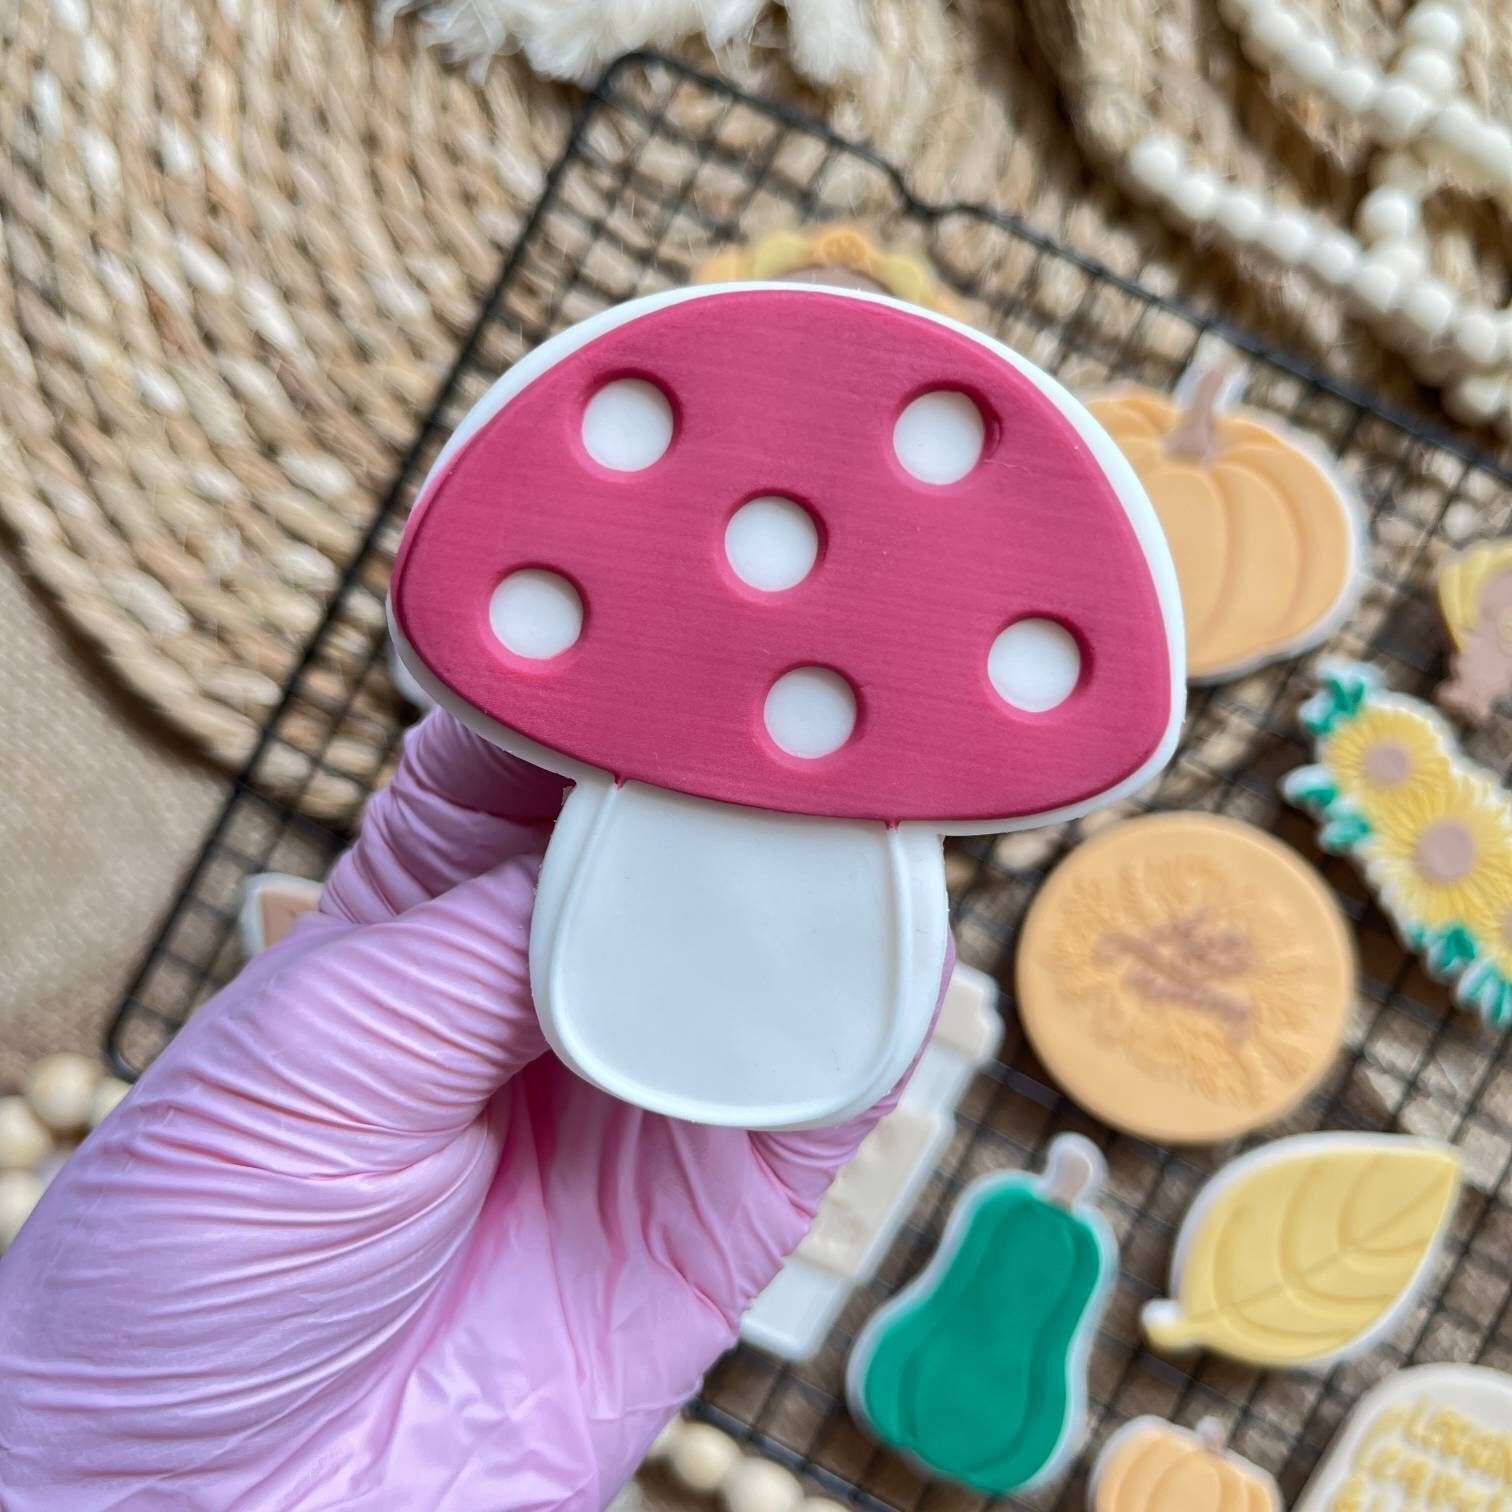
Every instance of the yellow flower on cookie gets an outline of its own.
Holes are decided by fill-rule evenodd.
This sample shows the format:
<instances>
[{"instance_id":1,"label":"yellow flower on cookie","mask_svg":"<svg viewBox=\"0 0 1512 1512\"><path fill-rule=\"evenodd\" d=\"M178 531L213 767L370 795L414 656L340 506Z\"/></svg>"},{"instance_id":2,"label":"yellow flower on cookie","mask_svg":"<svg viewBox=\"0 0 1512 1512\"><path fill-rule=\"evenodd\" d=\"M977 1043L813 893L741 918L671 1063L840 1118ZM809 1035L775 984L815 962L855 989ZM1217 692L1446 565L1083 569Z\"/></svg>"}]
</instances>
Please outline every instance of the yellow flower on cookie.
<instances>
[{"instance_id":1,"label":"yellow flower on cookie","mask_svg":"<svg viewBox=\"0 0 1512 1512\"><path fill-rule=\"evenodd\" d=\"M1468 924L1472 914L1512 902L1512 820L1504 803L1479 780L1463 772L1450 772L1441 780L1428 783L1395 805L1389 815L1376 817L1370 858L1384 898L1399 914L1428 930Z\"/></svg>"},{"instance_id":2,"label":"yellow flower on cookie","mask_svg":"<svg viewBox=\"0 0 1512 1512\"><path fill-rule=\"evenodd\" d=\"M1363 709L1356 719L1338 725L1319 746L1319 758L1332 775L1340 792L1377 828L1397 822L1412 822L1411 816L1443 796L1453 776L1453 763L1435 718L1403 705L1383 702Z\"/></svg>"}]
</instances>

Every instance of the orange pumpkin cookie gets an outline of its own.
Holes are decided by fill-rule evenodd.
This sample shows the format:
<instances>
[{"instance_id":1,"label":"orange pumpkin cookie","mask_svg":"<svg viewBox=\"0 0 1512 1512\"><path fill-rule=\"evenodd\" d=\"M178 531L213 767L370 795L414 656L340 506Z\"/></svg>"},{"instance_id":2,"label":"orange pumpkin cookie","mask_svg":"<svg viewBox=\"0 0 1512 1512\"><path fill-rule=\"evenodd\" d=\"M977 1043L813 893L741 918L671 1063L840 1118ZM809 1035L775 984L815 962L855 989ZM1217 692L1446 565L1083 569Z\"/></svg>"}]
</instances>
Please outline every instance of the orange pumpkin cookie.
<instances>
[{"instance_id":1,"label":"orange pumpkin cookie","mask_svg":"<svg viewBox=\"0 0 1512 1512\"><path fill-rule=\"evenodd\" d=\"M1314 443L1266 415L1220 411L1229 380L1223 369L1203 369L1183 380L1174 399L1152 389L1128 388L1092 397L1086 404L1134 466L1161 520L1174 558L1186 619L1188 676L1193 682L1224 681L1319 643L1343 623L1359 586L1361 528L1358 501L1324 462Z\"/></svg>"},{"instance_id":2,"label":"orange pumpkin cookie","mask_svg":"<svg viewBox=\"0 0 1512 1512\"><path fill-rule=\"evenodd\" d=\"M1133 1418L1107 1440L1093 1470L1089 1503L1090 1512L1281 1512L1282 1504L1278 1487L1270 1475L1225 1447L1222 1429L1215 1419L1204 1419L1193 1432L1154 1416Z\"/></svg>"},{"instance_id":3,"label":"orange pumpkin cookie","mask_svg":"<svg viewBox=\"0 0 1512 1512\"><path fill-rule=\"evenodd\" d=\"M1321 1079L1340 1045L1354 991L1354 955L1344 919L1320 878L1290 848L1249 824L1216 815L1186 812L1144 816L1111 827L1077 848L1040 889L1025 920L1016 961L1019 1012L1026 1034L1049 1073L1077 1103L1115 1127L1160 1142L1176 1144L1226 1140L1285 1115Z\"/></svg>"}]
</instances>

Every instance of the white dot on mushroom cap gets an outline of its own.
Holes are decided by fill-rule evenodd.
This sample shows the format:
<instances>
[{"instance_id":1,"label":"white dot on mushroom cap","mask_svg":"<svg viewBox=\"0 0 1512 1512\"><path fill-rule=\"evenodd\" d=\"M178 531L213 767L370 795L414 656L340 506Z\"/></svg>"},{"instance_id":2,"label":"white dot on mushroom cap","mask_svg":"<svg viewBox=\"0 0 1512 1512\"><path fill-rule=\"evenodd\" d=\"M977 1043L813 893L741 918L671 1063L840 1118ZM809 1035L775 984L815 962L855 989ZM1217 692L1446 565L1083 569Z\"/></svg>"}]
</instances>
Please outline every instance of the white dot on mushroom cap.
<instances>
[{"instance_id":1,"label":"white dot on mushroom cap","mask_svg":"<svg viewBox=\"0 0 1512 1512\"><path fill-rule=\"evenodd\" d=\"M638 379L618 379L605 384L587 401L582 420L582 441L587 452L598 464L616 471L639 471L651 466L666 453L673 435L673 412L668 398L652 383Z\"/></svg>"},{"instance_id":2,"label":"white dot on mushroom cap","mask_svg":"<svg viewBox=\"0 0 1512 1512\"><path fill-rule=\"evenodd\" d=\"M820 539L814 520L800 504L778 496L765 496L751 500L735 512L726 529L724 545L729 565L742 582L761 591L777 592L794 586L807 576L817 557Z\"/></svg>"},{"instance_id":3,"label":"white dot on mushroom cap","mask_svg":"<svg viewBox=\"0 0 1512 1512\"><path fill-rule=\"evenodd\" d=\"M1075 638L1062 626L1044 618L1026 618L1008 626L994 639L987 658L988 677L999 696L1011 706L1029 712L1044 712L1062 703L1074 689L1081 673L1081 654Z\"/></svg>"},{"instance_id":4,"label":"white dot on mushroom cap","mask_svg":"<svg viewBox=\"0 0 1512 1512\"><path fill-rule=\"evenodd\" d=\"M573 585L558 574L538 569L525 569L513 573L502 580L492 594L489 606L490 625L496 638L508 650L527 659L544 660L562 654L580 638L583 620L582 600Z\"/></svg>"},{"instance_id":5,"label":"white dot on mushroom cap","mask_svg":"<svg viewBox=\"0 0 1512 1512\"><path fill-rule=\"evenodd\" d=\"M985 425L979 408L964 392L941 390L923 394L907 405L894 424L893 444L900 465L914 478L933 485L948 485L966 476L979 461L985 444Z\"/></svg>"},{"instance_id":6,"label":"white dot on mushroom cap","mask_svg":"<svg viewBox=\"0 0 1512 1512\"><path fill-rule=\"evenodd\" d=\"M836 752L849 739L856 722L856 702L854 692L844 678L832 670L819 667L799 667L783 675L772 686L765 701L764 720L769 735L779 748L791 756L814 759Z\"/></svg>"}]
</instances>

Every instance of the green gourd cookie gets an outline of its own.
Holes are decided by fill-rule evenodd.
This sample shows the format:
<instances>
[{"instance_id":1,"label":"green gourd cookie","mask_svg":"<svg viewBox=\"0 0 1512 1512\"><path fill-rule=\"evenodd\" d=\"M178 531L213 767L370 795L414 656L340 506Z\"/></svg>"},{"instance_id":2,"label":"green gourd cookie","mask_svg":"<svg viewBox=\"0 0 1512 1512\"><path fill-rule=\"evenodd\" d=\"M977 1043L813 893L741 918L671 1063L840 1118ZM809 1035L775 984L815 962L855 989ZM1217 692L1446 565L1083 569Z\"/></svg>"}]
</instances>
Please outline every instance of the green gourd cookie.
<instances>
[{"instance_id":1,"label":"green gourd cookie","mask_svg":"<svg viewBox=\"0 0 1512 1512\"><path fill-rule=\"evenodd\" d=\"M871 1433L930 1472L993 1494L1025 1489L1052 1479L1075 1448L1082 1428L1087 1353L1117 1272L1117 1243L1093 1204L1106 1168L1096 1147L1079 1135L1062 1135L1051 1144L1045 1174L998 1173L973 1182L957 1203L937 1252L924 1271L873 1315L859 1336L848 1365L847 1388L852 1413Z\"/></svg>"}]
</instances>

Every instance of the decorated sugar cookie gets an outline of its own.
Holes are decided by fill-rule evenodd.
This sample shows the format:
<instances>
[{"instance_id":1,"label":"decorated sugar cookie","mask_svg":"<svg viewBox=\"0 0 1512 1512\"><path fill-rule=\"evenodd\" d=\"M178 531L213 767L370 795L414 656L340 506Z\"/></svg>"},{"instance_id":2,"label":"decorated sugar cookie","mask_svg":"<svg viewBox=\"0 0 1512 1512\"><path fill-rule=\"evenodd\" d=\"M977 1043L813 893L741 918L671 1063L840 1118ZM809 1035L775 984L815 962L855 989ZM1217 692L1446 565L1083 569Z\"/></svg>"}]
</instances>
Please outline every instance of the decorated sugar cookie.
<instances>
[{"instance_id":1,"label":"decorated sugar cookie","mask_svg":"<svg viewBox=\"0 0 1512 1512\"><path fill-rule=\"evenodd\" d=\"M1123 457L1075 400L1007 348L944 317L873 294L816 286L753 284L673 290L608 311L558 336L514 367L465 419L422 489L395 563L390 610L397 649L423 689L491 741L574 780L542 865L530 946L533 996L548 1042L574 1070L620 1098L685 1119L750 1127L804 1127L842 1120L878 1099L915 1056L933 1015L948 930L941 836L1028 826L1075 815L1144 784L1170 757L1183 709L1177 581L1156 519Z\"/></svg>"},{"instance_id":2,"label":"decorated sugar cookie","mask_svg":"<svg viewBox=\"0 0 1512 1512\"><path fill-rule=\"evenodd\" d=\"M1111 1231L1093 1205L1105 1171L1099 1151L1080 1135L1062 1135L1052 1143L1044 1176L1004 1173L981 1178L963 1192L935 1255L923 1273L873 1315L857 1339L847 1370L847 1392L852 1412L876 1437L935 1474L999 1495L1052 1480L1073 1452L1082 1433L1087 1353L1116 1276L1117 1250Z\"/></svg>"},{"instance_id":3,"label":"decorated sugar cookie","mask_svg":"<svg viewBox=\"0 0 1512 1512\"><path fill-rule=\"evenodd\" d=\"M1512 1507L1512 1378L1498 1371L1466 1364L1432 1364L1405 1369L1386 1379L1357 1404L1309 1482L1293 1512L1408 1512L1417 1508L1459 1512L1508 1512Z\"/></svg>"},{"instance_id":4,"label":"decorated sugar cookie","mask_svg":"<svg viewBox=\"0 0 1512 1512\"><path fill-rule=\"evenodd\" d=\"M1452 556L1437 572L1437 590L1442 616L1452 644L1450 679L1440 685L1437 697L1443 707L1477 725L1490 719L1495 701L1512 692L1512 541L1511 537L1480 543Z\"/></svg>"},{"instance_id":5,"label":"decorated sugar cookie","mask_svg":"<svg viewBox=\"0 0 1512 1512\"><path fill-rule=\"evenodd\" d=\"M303 916L317 908L324 883L302 877L278 873L263 873L248 878L243 887L238 923L244 953L249 957L280 942Z\"/></svg>"},{"instance_id":6,"label":"decorated sugar cookie","mask_svg":"<svg viewBox=\"0 0 1512 1512\"><path fill-rule=\"evenodd\" d=\"M1319 818L1319 842L1325 849L1349 855L1360 867L1407 946L1420 953L1431 972L1454 985L1456 1001L1478 1010L1494 1028L1512 1022L1512 800L1493 777L1461 754L1447 726L1427 704L1384 689L1374 668L1333 660L1322 667L1320 691L1303 706L1300 719L1315 741L1316 763L1290 772L1281 786L1286 797Z\"/></svg>"},{"instance_id":7,"label":"decorated sugar cookie","mask_svg":"<svg viewBox=\"0 0 1512 1512\"><path fill-rule=\"evenodd\" d=\"M817 1351L853 1290L869 1281L953 1137L955 1107L979 1067L994 1057L1003 1034L996 983L978 970L956 964L931 1039L896 1108L875 1126L828 1190L808 1234L740 1320L742 1339L786 1359L805 1360Z\"/></svg>"},{"instance_id":8,"label":"decorated sugar cookie","mask_svg":"<svg viewBox=\"0 0 1512 1512\"><path fill-rule=\"evenodd\" d=\"M863 229L842 222L811 227L778 228L749 243L728 248L704 264L696 273L697 284L752 281L816 282L876 291L949 315L956 314L956 303L924 260L877 244Z\"/></svg>"},{"instance_id":9,"label":"decorated sugar cookie","mask_svg":"<svg viewBox=\"0 0 1512 1512\"><path fill-rule=\"evenodd\" d=\"M1263 1146L1226 1166L1205 1186L1184 1220L1172 1264L1172 1298L1147 1304L1141 1316L1145 1335L1155 1349L1178 1352L1203 1347L1256 1366L1320 1366L1358 1352L1390 1332L1407 1312L1427 1275L1455 1204L1460 1184L1460 1156L1451 1146L1400 1136L1334 1132L1295 1136Z\"/></svg>"},{"instance_id":10,"label":"decorated sugar cookie","mask_svg":"<svg viewBox=\"0 0 1512 1512\"><path fill-rule=\"evenodd\" d=\"M1222 367L1191 369L1172 398L1153 389L1126 388L1091 397L1087 405L1125 453L1148 490L1172 549L1186 618L1188 676L1192 682L1222 682L1320 643L1342 624L1358 593L1364 531L1358 498L1311 440L1265 413L1228 409L1235 382Z\"/></svg>"},{"instance_id":11,"label":"decorated sugar cookie","mask_svg":"<svg viewBox=\"0 0 1512 1512\"><path fill-rule=\"evenodd\" d=\"M1283 1116L1318 1082L1338 1052L1354 995L1355 969L1351 938L1336 904L1320 878L1287 845L1241 821L1201 812L1143 816L1109 827L1070 853L1034 899L1020 936L1016 968L1020 1018L1030 1042L1052 1077L1080 1105L1116 1127L1166 1144L1227 1139Z\"/></svg>"},{"instance_id":12,"label":"decorated sugar cookie","mask_svg":"<svg viewBox=\"0 0 1512 1512\"><path fill-rule=\"evenodd\" d=\"M1283 1512L1279 1488L1269 1474L1226 1448L1222 1426L1215 1418L1203 1419L1194 1432L1157 1417L1143 1415L1129 1422L1108 1438L1093 1468L1088 1501L1089 1512Z\"/></svg>"}]
</instances>

